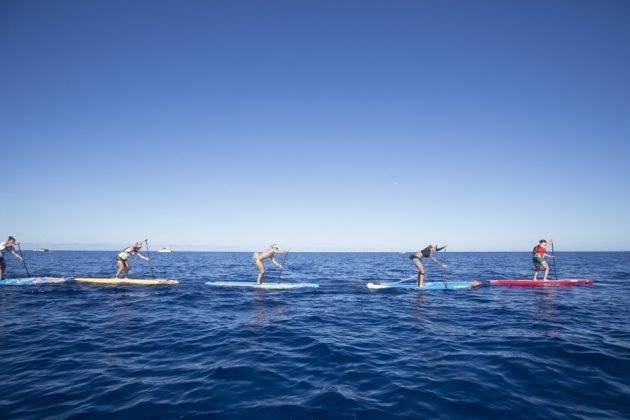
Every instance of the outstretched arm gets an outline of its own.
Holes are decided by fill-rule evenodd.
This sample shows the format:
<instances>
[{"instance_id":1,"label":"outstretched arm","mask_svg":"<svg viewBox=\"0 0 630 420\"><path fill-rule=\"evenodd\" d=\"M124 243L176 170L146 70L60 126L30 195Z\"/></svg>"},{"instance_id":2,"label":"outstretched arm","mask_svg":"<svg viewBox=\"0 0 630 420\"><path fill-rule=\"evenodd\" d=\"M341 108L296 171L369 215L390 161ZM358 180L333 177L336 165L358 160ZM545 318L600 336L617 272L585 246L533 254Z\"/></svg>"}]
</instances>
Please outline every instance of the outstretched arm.
<instances>
[{"instance_id":1,"label":"outstretched arm","mask_svg":"<svg viewBox=\"0 0 630 420\"><path fill-rule=\"evenodd\" d=\"M432 261L441 267L446 268L448 267L444 264L443 264L435 259L436 258L432 256L430 257Z\"/></svg>"},{"instance_id":2,"label":"outstretched arm","mask_svg":"<svg viewBox=\"0 0 630 420\"><path fill-rule=\"evenodd\" d=\"M138 252L135 254L140 258L146 261L150 260L149 259L148 257L144 256Z\"/></svg>"},{"instance_id":3,"label":"outstretched arm","mask_svg":"<svg viewBox=\"0 0 630 420\"><path fill-rule=\"evenodd\" d=\"M23 261L23 257L18 253L14 250L11 251L14 256L19 259Z\"/></svg>"},{"instance_id":4,"label":"outstretched arm","mask_svg":"<svg viewBox=\"0 0 630 420\"><path fill-rule=\"evenodd\" d=\"M273 255L271 258L271 262L275 265L281 269L284 269L284 267L276 261L275 257ZM280 253L279 251L278 253Z\"/></svg>"}]
</instances>

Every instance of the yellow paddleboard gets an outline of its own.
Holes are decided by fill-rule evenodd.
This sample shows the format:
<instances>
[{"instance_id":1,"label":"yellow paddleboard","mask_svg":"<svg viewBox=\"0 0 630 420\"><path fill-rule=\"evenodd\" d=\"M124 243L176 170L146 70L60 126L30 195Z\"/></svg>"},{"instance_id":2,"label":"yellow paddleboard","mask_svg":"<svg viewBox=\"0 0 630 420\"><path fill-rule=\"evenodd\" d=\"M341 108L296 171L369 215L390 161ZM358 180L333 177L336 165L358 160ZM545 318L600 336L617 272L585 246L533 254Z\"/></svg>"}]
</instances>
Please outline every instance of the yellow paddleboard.
<instances>
[{"instance_id":1,"label":"yellow paddleboard","mask_svg":"<svg viewBox=\"0 0 630 420\"><path fill-rule=\"evenodd\" d=\"M127 279L105 278L76 278L73 280L80 282L94 283L105 284L132 284L145 285L168 284L177 284L180 282L177 280L163 279Z\"/></svg>"}]
</instances>

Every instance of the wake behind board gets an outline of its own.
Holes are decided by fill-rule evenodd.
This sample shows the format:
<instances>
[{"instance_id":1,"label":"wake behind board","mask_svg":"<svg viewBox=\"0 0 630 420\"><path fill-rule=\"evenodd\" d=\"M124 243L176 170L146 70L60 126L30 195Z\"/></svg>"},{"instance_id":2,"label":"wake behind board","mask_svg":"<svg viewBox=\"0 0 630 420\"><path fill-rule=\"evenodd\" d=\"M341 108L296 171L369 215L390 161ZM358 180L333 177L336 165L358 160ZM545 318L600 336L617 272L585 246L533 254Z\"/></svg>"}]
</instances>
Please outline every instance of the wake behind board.
<instances>
[{"instance_id":1,"label":"wake behind board","mask_svg":"<svg viewBox=\"0 0 630 420\"><path fill-rule=\"evenodd\" d=\"M540 280L536 281L529 279L523 279L521 280L489 280L488 283L495 285L525 286L544 286L563 285L592 284L595 282L589 279L572 279L550 280Z\"/></svg>"},{"instance_id":2,"label":"wake behind board","mask_svg":"<svg viewBox=\"0 0 630 420\"><path fill-rule=\"evenodd\" d=\"M74 280L78 282L92 283L101 284L123 284L146 285L171 284L177 284L180 282L178 280L164 279L127 279L105 278L75 278Z\"/></svg>"},{"instance_id":3,"label":"wake behind board","mask_svg":"<svg viewBox=\"0 0 630 420\"><path fill-rule=\"evenodd\" d=\"M368 283L367 286L370 289L404 289L427 290L456 290L469 289L480 285L480 282L473 281L475 282L448 282L444 283L440 282L425 282L423 286L418 286L414 283L379 283L381 282Z\"/></svg>"},{"instance_id":4,"label":"wake behind board","mask_svg":"<svg viewBox=\"0 0 630 420\"><path fill-rule=\"evenodd\" d=\"M0 285L35 285L40 284L59 283L63 283L68 279L61 277L30 277L28 278L8 279L0 280Z\"/></svg>"},{"instance_id":5,"label":"wake behind board","mask_svg":"<svg viewBox=\"0 0 630 420\"><path fill-rule=\"evenodd\" d=\"M311 288L317 288L320 286L318 284L310 283L269 283L257 284L256 282L234 281L211 281L205 283L210 286L227 287L243 287L250 288L273 289L288 289Z\"/></svg>"}]
</instances>

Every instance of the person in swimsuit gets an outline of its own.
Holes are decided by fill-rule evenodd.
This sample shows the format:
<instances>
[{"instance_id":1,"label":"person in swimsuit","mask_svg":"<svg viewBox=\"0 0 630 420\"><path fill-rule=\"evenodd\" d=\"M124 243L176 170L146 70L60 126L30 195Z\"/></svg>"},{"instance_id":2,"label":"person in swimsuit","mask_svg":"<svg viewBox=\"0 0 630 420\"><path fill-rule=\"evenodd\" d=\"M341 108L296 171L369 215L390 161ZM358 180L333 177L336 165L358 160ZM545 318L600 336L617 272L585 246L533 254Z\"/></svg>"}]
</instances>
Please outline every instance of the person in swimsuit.
<instances>
[{"instance_id":1,"label":"person in swimsuit","mask_svg":"<svg viewBox=\"0 0 630 420\"><path fill-rule=\"evenodd\" d=\"M118 280L123 268L125 271L124 279L128 279L129 267L128 258L133 255L137 256L143 260L148 261L150 257L146 257L139 253L139 252L143 245L143 242L138 242L133 245L124 249L124 250L117 255L116 260L118 265L118 269L116 275L116 277Z\"/></svg>"},{"instance_id":2,"label":"person in swimsuit","mask_svg":"<svg viewBox=\"0 0 630 420\"><path fill-rule=\"evenodd\" d=\"M544 274L543 281L546 281L550 268L548 264L545 260L545 256L549 256L550 258L554 258L554 256L550 256L546 254L546 246L553 243L553 240L547 241L543 239L539 241L539 244L533 248L533 261L535 269L533 280L536 281L541 267L545 269Z\"/></svg>"},{"instance_id":3,"label":"person in swimsuit","mask_svg":"<svg viewBox=\"0 0 630 420\"><path fill-rule=\"evenodd\" d=\"M446 245L442 247L438 248L437 245L429 245L424 249L410 256L410 260L414 263L418 270L417 286L424 287L424 282L425 272L424 267L422 263L422 258L430 258L433 262L446 269L448 267L444 264L443 264L436 260L433 254L446 248Z\"/></svg>"},{"instance_id":4,"label":"person in swimsuit","mask_svg":"<svg viewBox=\"0 0 630 420\"><path fill-rule=\"evenodd\" d=\"M290 251L287 250L283 251L279 250L278 244L272 244L268 249L262 252L258 253L254 253L253 258L254 263L258 269L259 273L257 279L257 284L262 284L263 277L265 272L265 266L263 260L270 259L272 263L282 270L285 268L282 265L276 261L275 256L277 254L284 254Z\"/></svg>"},{"instance_id":5,"label":"person in swimsuit","mask_svg":"<svg viewBox=\"0 0 630 420\"><path fill-rule=\"evenodd\" d=\"M6 266L6 263L4 258L4 254L10 252L17 258L23 261L22 256L15 251L14 246L17 245L16 240L13 236L9 236L6 242L0 242L0 280L4 279L4 274Z\"/></svg>"}]
</instances>

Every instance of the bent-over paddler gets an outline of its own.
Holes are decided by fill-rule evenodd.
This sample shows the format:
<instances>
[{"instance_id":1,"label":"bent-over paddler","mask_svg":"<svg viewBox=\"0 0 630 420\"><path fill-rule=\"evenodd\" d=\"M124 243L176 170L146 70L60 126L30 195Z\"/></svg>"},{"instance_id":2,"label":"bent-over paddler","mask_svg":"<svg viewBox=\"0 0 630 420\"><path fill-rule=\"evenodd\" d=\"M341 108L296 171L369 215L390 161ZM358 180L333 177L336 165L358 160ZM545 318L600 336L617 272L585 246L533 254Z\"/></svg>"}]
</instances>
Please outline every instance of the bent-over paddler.
<instances>
[{"instance_id":1,"label":"bent-over paddler","mask_svg":"<svg viewBox=\"0 0 630 420\"><path fill-rule=\"evenodd\" d=\"M120 275L123 269L125 270L124 278L127 279L130 267L129 268L128 258L133 255L137 256L145 261L149 261L149 257L144 256L139 252L142 247L144 242L136 242L135 244L126 248L116 256L116 261L118 265L118 269L116 274L116 278L120 280Z\"/></svg>"},{"instance_id":2,"label":"bent-over paddler","mask_svg":"<svg viewBox=\"0 0 630 420\"><path fill-rule=\"evenodd\" d=\"M263 260L270 259L272 263L282 270L284 269L283 265L277 262L275 258L275 254L285 254L289 252L288 250L281 251L278 245L274 243L266 250L258 253L254 253L253 257L253 261L259 271L257 279L257 284L263 284L263 277L265 273L265 266Z\"/></svg>"},{"instance_id":3,"label":"bent-over paddler","mask_svg":"<svg viewBox=\"0 0 630 420\"><path fill-rule=\"evenodd\" d=\"M437 245L428 245L427 247L417 253L413 254L409 257L414 264L418 270L418 276L416 285L421 287L424 286L425 270L421 260L424 258L429 258L435 263L441 267L446 269L447 265L443 264L436 260L433 254L442 250L446 248L446 245L438 248Z\"/></svg>"}]
</instances>

